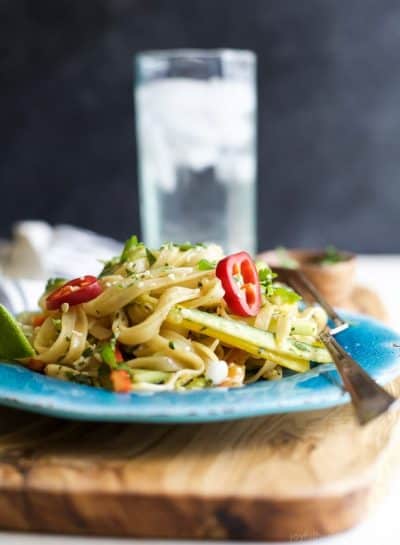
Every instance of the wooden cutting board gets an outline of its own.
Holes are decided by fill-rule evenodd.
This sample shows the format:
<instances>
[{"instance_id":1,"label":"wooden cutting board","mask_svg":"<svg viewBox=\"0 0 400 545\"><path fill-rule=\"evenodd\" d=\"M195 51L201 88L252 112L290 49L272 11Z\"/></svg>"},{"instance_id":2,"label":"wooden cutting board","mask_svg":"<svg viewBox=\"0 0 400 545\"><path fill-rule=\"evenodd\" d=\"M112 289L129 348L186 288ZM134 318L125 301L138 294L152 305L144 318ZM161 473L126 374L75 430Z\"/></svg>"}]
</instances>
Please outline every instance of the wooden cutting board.
<instances>
[{"instance_id":1,"label":"wooden cutting board","mask_svg":"<svg viewBox=\"0 0 400 545\"><path fill-rule=\"evenodd\" d=\"M244 540L300 539L338 532L353 525L364 517L384 493L390 471L400 454L400 425L397 413L386 415L364 428L357 427L350 405L329 410L291 415L279 415L222 423L187 425L106 424L72 422L1 408L0 413L0 528L7 529L82 534L147 537L240 539ZM393 393L400 393L400 380L390 386Z\"/></svg>"}]
</instances>

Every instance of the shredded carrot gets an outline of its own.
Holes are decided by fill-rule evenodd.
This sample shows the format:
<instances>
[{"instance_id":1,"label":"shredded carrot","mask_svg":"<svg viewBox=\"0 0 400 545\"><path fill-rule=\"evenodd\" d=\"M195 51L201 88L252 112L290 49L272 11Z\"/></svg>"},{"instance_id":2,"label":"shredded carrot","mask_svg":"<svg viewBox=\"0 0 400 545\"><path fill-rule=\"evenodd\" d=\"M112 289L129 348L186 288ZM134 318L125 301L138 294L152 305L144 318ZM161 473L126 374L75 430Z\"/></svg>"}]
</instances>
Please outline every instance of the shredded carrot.
<instances>
[{"instance_id":1,"label":"shredded carrot","mask_svg":"<svg viewBox=\"0 0 400 545\"><path fill-rule=\"evenodd\" d=\"M113 388L115 392L123 393L127 393L131 391L132 385L131 380L129 374L126 370L112 370L110 374L110 378Z\"/></svg>"},{"instance_id":2,"label":"shredded carrot","mask_svg":"<svg viewBox=\"0 0 400 545\"><path fill-rule=\"evenodd\" d=\"M35 315L32 319L32 324L34 327L38 327L42 325L46 319L46 315L42 314L37 314L39 315Z\"/></svg>"}]
</instances>

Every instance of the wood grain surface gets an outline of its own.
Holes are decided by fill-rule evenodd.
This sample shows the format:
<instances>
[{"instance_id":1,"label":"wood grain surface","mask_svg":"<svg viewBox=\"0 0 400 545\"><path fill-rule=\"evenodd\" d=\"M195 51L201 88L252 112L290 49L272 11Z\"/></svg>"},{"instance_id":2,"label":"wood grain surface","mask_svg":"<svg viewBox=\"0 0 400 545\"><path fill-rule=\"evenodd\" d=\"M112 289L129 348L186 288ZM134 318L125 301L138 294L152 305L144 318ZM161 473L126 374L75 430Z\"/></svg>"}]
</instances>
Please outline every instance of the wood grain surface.
<instances>
[{"instance_id":1,"label":"wood grain surface","mask_svg":"<svg viewBox=\"0 0 400 545\"><path fill-rule=\"evenodd\" d=\"M365 517L383 494L393 466L399 456L400 430L398 413L392 412L362 429L356 424L350 405L325 411L271 416L221 423L186 425L106 424L71 422L4 408L0 409L0 528L7 529L83 534L148 537L237 539L256 540L282 539L297 540L341 531ZM391 392L400 393L400 380L390 386Z\"/></svg>"}]
</instances>

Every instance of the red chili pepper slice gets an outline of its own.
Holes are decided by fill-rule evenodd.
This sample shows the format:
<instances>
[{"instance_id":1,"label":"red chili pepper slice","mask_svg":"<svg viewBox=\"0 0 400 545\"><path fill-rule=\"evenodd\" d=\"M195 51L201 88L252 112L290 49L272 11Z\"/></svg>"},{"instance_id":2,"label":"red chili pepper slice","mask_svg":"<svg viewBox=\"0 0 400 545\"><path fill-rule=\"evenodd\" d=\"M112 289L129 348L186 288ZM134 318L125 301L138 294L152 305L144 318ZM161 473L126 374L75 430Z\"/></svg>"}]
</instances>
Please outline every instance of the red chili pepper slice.
<instances>
[{"instance_id":1,"label":"red chili pepper slice","mask_svg":"<svg viewBox=\"0 0 400 545\"><path fill-rule=\"evenodd\" d=\"M51 293L46 300L46 305L48 310L56 310L60 308L63 303L67 303L72 306L80 304L91 300L97 297L103 290L96 277L88 275L71 280Z\"/></svg>"},{"instance_id":2,"label":"red chili pepper slice","mask_svg":"<svg viewBox=\"0 0 400 545\"><path fill-rule=\"evenodd\" d=\"M115 350L115 359L117 363L121 363L124 362L124 357L118 345L116 345Z\"/></svg>"},{"instance_id":3,"label":"red chili pepper slice","mask_svg":"<svg viewBox=\"0 0 400 545\"><path fill-rule=\"evenodd\" d=\"M261 305L261 295L258 274L255 264L248 253L244 252L234 254L230 255L218 262L216 269L216 276L220 279L225 292L224 298L231 312L236 315L247 317L257 315Z\"/></svg>"}]
</instances>

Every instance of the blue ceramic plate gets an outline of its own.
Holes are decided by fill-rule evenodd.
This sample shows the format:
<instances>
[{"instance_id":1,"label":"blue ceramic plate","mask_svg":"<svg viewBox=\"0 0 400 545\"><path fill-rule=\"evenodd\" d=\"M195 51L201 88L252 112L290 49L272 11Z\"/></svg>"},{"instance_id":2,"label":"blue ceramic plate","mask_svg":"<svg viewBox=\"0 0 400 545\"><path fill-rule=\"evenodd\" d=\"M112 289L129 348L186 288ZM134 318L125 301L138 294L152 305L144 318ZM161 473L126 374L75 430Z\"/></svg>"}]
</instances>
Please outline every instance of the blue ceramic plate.
<instances>
[{"instance_id":1,"label":"blue ceramic plate","mask_svg":"<svg viewBox=\"0 0 400 545\"><path fill-rule=\"evenodd\" d=\"M263 381L242 388L230 389L215 389L180 392L117 394L100 389L61 381L32 372L18 365L3 363L0 367L0 404L49 415L80 420L178 423L218 421L279 413L321 409L349 402L349 396L342 390L339 377L332 364L316 365L306 374L292 374L279 381ZM343 347L381 384L385 384L400 374L400 335L371 319L348 313L342 313L353 325L337 336Z\"/></svg>"}]
</instances>

